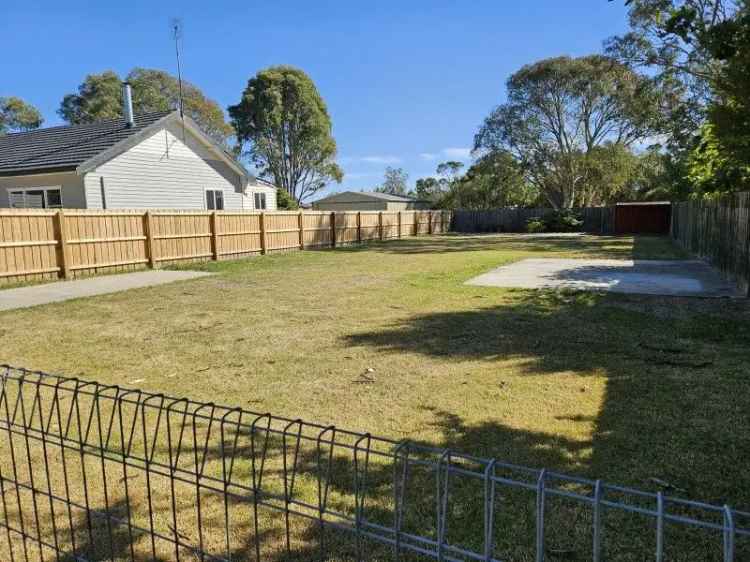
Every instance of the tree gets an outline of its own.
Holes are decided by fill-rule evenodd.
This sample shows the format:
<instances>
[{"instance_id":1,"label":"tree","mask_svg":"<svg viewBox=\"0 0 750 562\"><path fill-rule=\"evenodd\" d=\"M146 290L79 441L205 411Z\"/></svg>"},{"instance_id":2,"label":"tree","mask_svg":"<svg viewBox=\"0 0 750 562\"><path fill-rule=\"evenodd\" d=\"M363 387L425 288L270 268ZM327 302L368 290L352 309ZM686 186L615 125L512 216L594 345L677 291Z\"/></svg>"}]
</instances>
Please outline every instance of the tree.
<instances>
[{"instance_id":1,"label":"tree","mask_svg":"<svg viewBox=\"0 0 750 562\"><path fill-rule=\"evenodd\" d=\"M465 175L451 184L449 192L443 199L442 206L450 208L479 209L489 209L513 206L525 206L533 204L538 197L538 192L525 181L523 173L519 165L510 153L502 151L487 153L470 166Z\"/></svg>"},{"instance_id":2,"label":"tree","mask_svg":"<svg viewBox=\"0 0 750 562\"><path fill-rule=\"evenodd\" d=\"M408 173L402 168L395 168L388 166L385 170L383 184L375 189L376 192L405 196L407 195L407 191Z\"/></svg>"},{"instance_id":3,"label":"tree","mask_svg":"<svg viewBox=\"0 0 750 562\"><path fill-rule=\"evenodd\" d=\"M674 91L681 89L681 95L668 114L670 125L670 168L681 173L674 184L680 189L688 182L695 196L750 188L750 4L745 0L628 0L631 30L627 35L610 39L607 44L608 52L627 63L647 67L655 72L656 79L678 85Z\"/></svg>"},{"instance_id":4,"label":"tree","mask_svg":"<svg viewBox=\"0 0 750 562\"><path fill-rule=\"evenodd\" d=\"M506 152L512 155L524 172L525 180L539 191L554 209L569 208L581 204L585 197L586 165L589 154L598 147L608 143L617 144L627 147L644 140L658 131L658 97L651 81L611 58L599 55L577 58L561 57L542 60L524 67L510 77L507 84L508 101L494 109L484 122L475 138L475 150L481 153Z\"/></svg>"},{"instance_id":5,"label":"tree","mask_svg":"<svg viewBox=\"0 0 750 562\"><path fill-rule=\"evenodd\" d=\"M8 132L26 131L40 127L43 121L41 114L37 109L20 98L19 97L0 97L0 134L4 134Z\"/></svg>"},{"instance_id":6,"label":"tree","mask_svg":"<svg viewBox=\"0 0 750 562\"><path fill-rule=\"evenodd\" d=\"M120 77L112 71L106 71L100 74L89 74L78 88L78 92L64 96L57 114L71 124L87 123L122 117L122 83ZM136 114L150 112L175 110L179 108L179 84L177 78L166 72L154 69L134 68L125 79L132 84L134 110ZM218 104L204 95L201 90L189 82L183 81L183 112L199 125L202 130L220 144L226 145L233 132L232 127L226 123L222 109Z\"/></svg>"},{"instance_id":7,"label":"tree","mask_svg":"<svg viewBox=\"0 0 750 562\"><path fill-rule=\"evenodd\" d=\"M285 189L296 201L301 202L333 181L340 183L344 173L335 161L337 148L332 133L332 124L326 105L310 77L300 69L288 66L273 66L259 72L249 80L239 103L228 108L236 132L237 140L245 146L244 152L258 169L261 177L271 178L275 184Z\"/></svg>"},{"instance_id":8,"label":"tree","mask_svg":"<svg viewBox=\"0 0 750 562\"><path fill-rule=\"evenodd\" d=\"M635 68L646 68L655 72L655 80L664 94L662 108L667 118L671 142L678 148L684 148L692 142L692 137L705 118L707 105L712 96L712 85L717 79L721 66L711 45L710 36L726 22L731 21L736 13L738 4L736 0L625 0L629 13L630 31L624 35L612 37L605 42L606 53Z\"/></svg>"},{"instance_id":9,"label":"tree","mask_svg":"<svg viewBox=\"0 0 750 562\"><path fill-rule=\"evenodd\" d=\"M295 199L291 197L288 191L282 188L277 188L277 208L283 210L299 210L299 203Z\"/></svg>"}]
</instances>

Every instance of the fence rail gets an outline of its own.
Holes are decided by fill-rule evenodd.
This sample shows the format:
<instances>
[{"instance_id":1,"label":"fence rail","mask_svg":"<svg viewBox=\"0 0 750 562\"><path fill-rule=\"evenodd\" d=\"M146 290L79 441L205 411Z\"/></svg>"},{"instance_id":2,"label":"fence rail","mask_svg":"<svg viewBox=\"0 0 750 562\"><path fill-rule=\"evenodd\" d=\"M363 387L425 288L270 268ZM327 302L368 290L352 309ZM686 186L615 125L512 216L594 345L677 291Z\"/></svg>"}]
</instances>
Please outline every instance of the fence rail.
<instances>
[{"instance_id":1,"label":"fence rail","mask_svg":"<svg viewBox=\"0 0 750 562\"><path fill-rule=\"evenodd\" d=\"M750 513L543 470L532 469L406 441L396 442L363 433L273 415L4 366L0 366L0 525L0 557L4 560L283 560L538 560L746 560L750 554Z\"/></svg>"},{"instance_id":2,"label":"fence rail","mask_svg":"<svg viewBox=\"0 0 750 562\"><path fill-rule=\"evenodd\" d=\"M454 230L460 232L526 232L526 224L529 219L543 216L554 211L550 208L499 208L486 210L455 210L453 218ZM612 234L614 230L614 207L589 207L575 210L583 219L583 231L600 234Z\"/></svg>"},{"instance_id":3,"label":"fence rail","mask_svg":"<svg viewBox=\"0 0 750 562\"><path fill-rule=\"evenodd\" d=\"M725 195L716 200L706 201L702 200L674 203L672 212L671 235L682 247L694 254L709 261L731 278L750 296L750 192Z\"/></svg>"},{"instance_id":4,"label":"fence rail","mask_svg":"<svg viewBox=\"0 0 750 562\"><path fill-rule=\"evenodd\" d=\"M38 278L67 278L114 270L127 270L183 260L230 259L276 251L331 247L373 240L383 240L447 232L452 217L448 211L360 212L249 212L109 211L71 210L59 211L1 210L0 215L0 282L15 282Z\"/></svg>"}]
</instances>

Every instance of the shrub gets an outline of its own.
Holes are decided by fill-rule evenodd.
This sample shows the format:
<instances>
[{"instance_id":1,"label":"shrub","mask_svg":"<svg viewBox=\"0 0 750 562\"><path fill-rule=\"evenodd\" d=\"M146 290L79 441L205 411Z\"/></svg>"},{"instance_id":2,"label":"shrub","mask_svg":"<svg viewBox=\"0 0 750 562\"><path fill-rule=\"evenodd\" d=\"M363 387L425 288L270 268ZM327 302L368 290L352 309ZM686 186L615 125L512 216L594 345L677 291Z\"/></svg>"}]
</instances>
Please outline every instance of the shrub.
<instances>
[{"instance_id":1,"label":"shrub","mask_svg":"<svg viewBox=\"0 0 750 562\"><path fill-rule=\"evenodd\" d=\"M572 232L581 230L583 223L580 216L569 210L563 210L561 211L554 211L545 215L543 219L547 231L552 232Z\"/></svg>"},{"instance_id":2,"label":"shrub","mask_svg":"<svg viewBox=\"0 0 750 562\"><path fill-rule=\"evenodd\" d=\"M538 233L545 232L547 227L545 223L541 217L534 217L527 220L526 225L526 231L530 233Z\"/></svg>"}]
</instances>

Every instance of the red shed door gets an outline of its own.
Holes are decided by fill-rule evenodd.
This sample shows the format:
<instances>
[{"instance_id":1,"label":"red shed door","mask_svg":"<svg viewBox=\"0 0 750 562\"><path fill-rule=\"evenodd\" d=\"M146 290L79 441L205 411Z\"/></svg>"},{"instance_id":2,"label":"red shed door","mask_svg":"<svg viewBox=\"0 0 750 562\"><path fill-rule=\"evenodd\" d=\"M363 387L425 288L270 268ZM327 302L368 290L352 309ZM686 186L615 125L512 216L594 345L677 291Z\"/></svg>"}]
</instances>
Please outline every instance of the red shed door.
<instances>
[{"instance_id":1,"label":"red shed door","mask_svg":"<svg viewBox=\"0 0 750 562\"><path fill-rule=\"evenodd\" d=\"M671 203L660 203L658 204L618 204L615 209L615 234L649 234L664 235L669 233L671 214Z\"/></svg>"}]
</instances>

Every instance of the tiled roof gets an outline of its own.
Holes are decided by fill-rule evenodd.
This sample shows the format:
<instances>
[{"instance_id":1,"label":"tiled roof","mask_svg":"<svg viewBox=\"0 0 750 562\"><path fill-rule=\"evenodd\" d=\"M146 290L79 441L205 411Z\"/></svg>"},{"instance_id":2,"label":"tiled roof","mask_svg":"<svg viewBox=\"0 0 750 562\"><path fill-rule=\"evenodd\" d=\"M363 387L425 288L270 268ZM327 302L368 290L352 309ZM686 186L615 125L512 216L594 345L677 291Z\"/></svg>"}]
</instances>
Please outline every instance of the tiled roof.
<instances>
[{"instance_id":1,"label":"tiled roof","mask_svg":"<svg viewBox=\"0 0 750 562\"><path fill-rule=\"evenodd\" d=\"M154 112L134 116L135 126L127 127L124 118L87 124L52 127L25 132L8 134L0 136L0 175L12 175L39 172L75 169L78 165L108 149L170 114L172 112Z\"/></svg>"}]
</instances>

